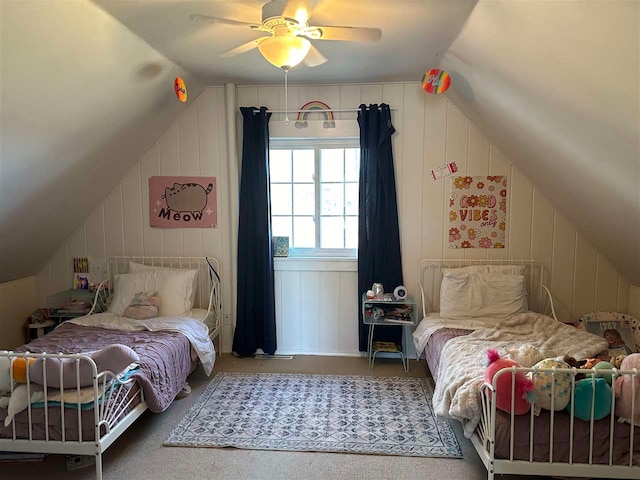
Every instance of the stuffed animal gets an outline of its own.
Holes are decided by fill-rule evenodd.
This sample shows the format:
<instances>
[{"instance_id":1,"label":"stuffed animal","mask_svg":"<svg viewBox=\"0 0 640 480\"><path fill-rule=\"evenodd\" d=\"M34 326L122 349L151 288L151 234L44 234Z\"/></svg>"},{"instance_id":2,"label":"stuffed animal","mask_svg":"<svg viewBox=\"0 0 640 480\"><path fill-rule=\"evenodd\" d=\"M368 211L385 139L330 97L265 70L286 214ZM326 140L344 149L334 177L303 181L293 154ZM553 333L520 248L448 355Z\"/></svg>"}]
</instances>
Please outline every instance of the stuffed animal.
<instances>
[{"instance_id":1,"label":"stuffed animal","mask_svg":"<svg viewBox=\"0 0 640 480\"><path fill-rule=\"evenodd\" d=\"M615 414L626 421L630 423L632 415L632 392L633 384L635 381L635 408L634 423L636 426L640 425L640 375L636 375L634 381L631 374L626 374L617 378L615 382L615 393L616 399L615 410ZM636 353L626 356L619 369L624 370L640 369L640 353Z\"/></svg>"},{"instance_id":2,"label":"stuffed animal","mask_svg":"<svg viewBox=\"0 0 640 480\"><path fill-rule=\"evenodd\" d=\"M532 398L533 382L527 378L523 371L515 373L504 373L498 377L496 387L496 396L495 400L497 408L511 414L511 406L512 378L515 378L515 397L513 400L513 412L517 415L523 414L529 411ZM518 363L511 359L501 357L496 349L489 349L487 352L488 364L484 379L485 382L492 384L494 376L502 369L514 367L521 367Z\"/></svg>"},{"instance_id":3,"label":"stuffed animal","mask_svg":"<svg viewBox=\"0 0 640 480\"><path fill-rule=\"evenodd\" d=\"M582 363L577 360L573 357L569 356L565 356L561 359L571 367L576 368L580 368L584 361Z\"/></svg>"},{"instance_id":4,"label":"stuffed animal","mask_svg":"<svg viewBox=\"0 0 640 480\"><path fill-rule=\"evenodd\" d=\"M604 378L593 377L595 378L586 378L575 382L574 395L574 416L585 421L590 421L592 404L594 408L594 420L599 420L610 414L611 410L611 399L612 395L611 388ZM571 403L569 403L565 409L569 414L571 411ZM595 391L595 401L593 401L593 395Z\"/></svg>"},{"instance_id":5,"label":"stuffed animal","mask_svg":"<svg viewBox=\"0 0 640 480\"><path fill-rule=\"evenodd\" d=\"M9 392L11 389L10 363L9 357L4 357L0 357L0 392ZM6 351L2 351L2 353L7 353Z\"/></svg>"},{"instance_id":6,"label":"stuffed animal","mask_svg":"<svg viewBox=\"0 0 640 480\"><path fill-rule=\"evenodd\" d=\"M13 378L16 382L21 383L27 383L27 366L29 366L37 360L34 358L19 357L13 359L12 368Z\"/></svg>"},{"instance_id":7,"label":"stuffed animal","mask_svg":"<svg viewBox=\"0 0 640 480\"><path fill-rule=\"evenodd\" d=\"M617 356L612 356L609 362L611 364L616 368L620 369L623 361L627 355L626 354L622 354Z\"/></svg>"},{"instance_id":8,"label":"stuffed animal","mask_svg":"<svg viewBox=\"0 0 640 480\"><path fill-rule=\"evenodd\" d=\"M551 410L553 401L553 409L557 411L565 408L569 402L571 390L571 373L538 372L527 373L527 377L532 380L534 387L533 391L535 400L536 413L538 413L540 408ZM536 363L533 367L535 369L570 368L570 365L560 358L547 358Z\"/></svg>"},{"instance_id":9,"label":"stuffed animal","mask_svg":"<svg viewBox=\"0 0 640 480\"><path fill-rule=\"evenodd\" d=\"M538 362L545 358L545 357L535 346L531 345L525 345L517 349L506 349L507 354L509 358L510 358L524 367L530 367L534 365Z\"/></svg>"},{"instance_id":10,"label":"stuffed animal","mask_svg":"<svg viewBox=\"0 0 640 480\"><path fill-rule=\"evenodd\" d=\"M601 377L605 379L610 386L612 383L612 374L611 370L615 367L612 364L606 361L601 361L594 366L594 369L597 370L596 377ZM602 370L602 372L599 371Z\"/></svg>"},{"instance_id":11,"label":"stuffed animal","mask_svg":"<svg viewBox=\"0 0 640 480\"><path fill-rule=\"evenodd\" d=\"M580 367L578 368L585 369L590 369L594 368L597 364L601 362L602 360L598 358L589 358L584 361L584 363L580 362Z\"/></svg>"}]
</instances>

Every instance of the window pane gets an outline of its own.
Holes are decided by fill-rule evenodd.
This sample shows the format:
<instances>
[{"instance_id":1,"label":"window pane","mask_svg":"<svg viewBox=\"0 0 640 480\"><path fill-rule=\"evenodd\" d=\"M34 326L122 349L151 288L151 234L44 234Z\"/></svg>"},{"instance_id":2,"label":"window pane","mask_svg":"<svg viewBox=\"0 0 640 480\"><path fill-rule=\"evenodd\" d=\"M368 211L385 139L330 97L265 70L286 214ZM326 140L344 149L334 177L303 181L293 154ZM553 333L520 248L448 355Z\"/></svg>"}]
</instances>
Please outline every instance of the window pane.
<instances>
[{"instance_id":1,"label":"window pane","mask_svg":"<svg viewBox=\"0 0 640 480\"><path fill-rule=\"evenodd\" d=\"M358 182L359 178L359 174L360 152L359 148L350 148L345 150L345 181L353 181Z\"/></svg>"},{"instance_id":2,"label":"window pane","mask_svg":"<svg viewBox=\"0 0 640 480\"><path fill-rule=\"evenodd\" d=\"M313 216L315 213L315 186L312 184L293 184L294 200L294 215L309 215Z\"/></svg>"},{"instance_id":3,"label":"window pane","mask_svg":"<svg viewBox=\"0 0 640 480\"><path fill-rule=\"evenodd\" d=\"M271 211L272 215L292 215L291 184L271 184Z\"/></svg>"},{"instance_id":4,"label":"window pane","mask_svg":"<svg viewBox=\"0 0 640 480\"><path fill-rule=\"evenodd\" d=\"M293 248L315 248L315 222L313 221L313 217L293 217L294 231Z\"/></svg>"},{"instance_id":5,"label":"window pane","mask_svg":"<svg viewBox=\"0 0 640 480\"><path fill-rule=\"evenodd\" d=\"M346 229L345 235L346 237L346 243L345 248L358 248L358 217L350 217L345 217Z\"/></svg>"},{"instance_id":6,"label":"window pane","mask_svg":"<svg viewBox=\"0 0 640 480\"><path fill-rule=\"evenodd\" d=\"M321 248L344 248L344 221L343 217L321 217Z\"/></svg>"},{"instance_id":7,"label":"window pane","mask_svg":"<svg viewBox=\"0 0 640 480\"><path fill-rule=\"evenodd\" d=\"M343 183L338 184L322 184L321 187L322 192L321 201L321 215L343 215L344 211L344 200Z\"/></svg>"},{"instance_id":8,"label":"window pane","mask_svg":"<svg viewBox=\"0 0 640 480\"><path fill-rule=\"evenodd\" d=\"M292 234L292 220L290 216L272 216L272 236L283 236L291 238Z\"/></svg>"},{"instance_id":9,"label":"window pane","mask_svg":"<svg viewBox=\"0 0 640 480\"><path fill-rule=\"evenodd\" d=\"M357 215L359 207L359 183L349 183L345 185L346 194L345 203L345 214L350 215Z\"/></svg>"},{"instance_id":10,"label":"window pane","mask_svg":"<svg viewBox=\"0 0 640 480\"><path fill-rule=\"evenodd\" d=\"M291 182L291 150L270 150L269 155L270 182Z\"/></svg>"},{"instance_id":11,"label":"window pane","mask_svg":"<svg viewBox=\"0 0 640 480\"><path fill-rule=\"evenodd\" d=\"M335 139L326 142L322 139L272 141L270 155L272 232L274 236L290 237L290 247L305 252L320 255L345 251L352 252L357 250L358 236L359 183L360 151L357 140L347 140L338 144Z\"/></svg>"},{"instance_id":12,"label":"window pane","mask_svg":"<svg viewBox=\"0 0 640 480\"><path fill-rule=\"evenodd\" d=\"M320 164L321 182L336 182L334 181L342 182L344 177L344 149L320 149Z\"/></svg>"},{"instance_id":13,"label":"window pane","mask_svg":"<svg viewBox=\"0 0 640 480\"><path fill-rule=\"evenodd\" d=\"M313 182L315 169L314 166L314 150L293 150L293 182Z\"/></svg>"}]
</instances>

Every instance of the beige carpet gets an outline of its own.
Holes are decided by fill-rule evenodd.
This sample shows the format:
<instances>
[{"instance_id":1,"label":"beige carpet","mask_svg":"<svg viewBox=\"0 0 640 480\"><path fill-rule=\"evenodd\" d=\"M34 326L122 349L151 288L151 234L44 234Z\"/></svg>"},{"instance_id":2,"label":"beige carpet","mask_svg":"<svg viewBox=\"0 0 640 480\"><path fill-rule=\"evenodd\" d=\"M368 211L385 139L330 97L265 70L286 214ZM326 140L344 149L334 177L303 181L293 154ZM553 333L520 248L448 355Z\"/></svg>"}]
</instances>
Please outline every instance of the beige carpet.
<instances>
[{"instance_id":1,"label":"beige carpet","mask_svg":"<svg viewBox=\"0 0 640 480\"><path fill-rule=\"evenodd\" d=\"M162 447L162 443L174 425L178 423L210 380L199 369L189 378L193 389L190 396L174 402L167 411L160 414L146 413L103 454L104 479L144 479L172 480L193 479L269 480L290 479L318 480L323 479L362 479L478 480L487 478L487 474L470 441L466 440L456 422L451 422L463 452L464 459L403 457L332 453L292 452L229 449L175 448ZM424 362L410 361L410 372L404 373L398 360L377 359L374 371L369 371L366 358L303 356L296 357L292 360L238 359L228 354L217 357L214 371L305 373L344 375L403 376L425 377L427 372ZM64 456L52 455L42 462L30 464L0 464L0 480L56 479L73 480L94 478L94 467L68 472ZM540 479L545 477L504 476L503 479Z\"/></svg>"}]
</instances>

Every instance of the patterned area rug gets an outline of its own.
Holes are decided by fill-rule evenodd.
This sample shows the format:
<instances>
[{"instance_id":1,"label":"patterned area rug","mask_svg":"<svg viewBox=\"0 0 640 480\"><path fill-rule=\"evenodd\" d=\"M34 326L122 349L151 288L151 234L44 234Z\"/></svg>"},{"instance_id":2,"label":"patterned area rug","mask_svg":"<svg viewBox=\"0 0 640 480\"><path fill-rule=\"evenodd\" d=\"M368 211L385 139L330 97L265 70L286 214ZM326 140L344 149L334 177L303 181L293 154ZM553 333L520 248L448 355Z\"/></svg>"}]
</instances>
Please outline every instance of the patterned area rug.
<instances>
[{"instance_id":1,"label":"patterned area rug","mask_svg":"<svg viewBox=\"0 0 640 480\"><path fill-rule=\"evenodd\" d=\"M233 447L246 449L333 452L433 457L461 458L462 454L453 430L446 420L436 419L431 407L432 389L425 379L293 374L256 374L218 373L181 421L171 432L163 445L169 446L216 447Z\"/></svg>"}]
</instances>

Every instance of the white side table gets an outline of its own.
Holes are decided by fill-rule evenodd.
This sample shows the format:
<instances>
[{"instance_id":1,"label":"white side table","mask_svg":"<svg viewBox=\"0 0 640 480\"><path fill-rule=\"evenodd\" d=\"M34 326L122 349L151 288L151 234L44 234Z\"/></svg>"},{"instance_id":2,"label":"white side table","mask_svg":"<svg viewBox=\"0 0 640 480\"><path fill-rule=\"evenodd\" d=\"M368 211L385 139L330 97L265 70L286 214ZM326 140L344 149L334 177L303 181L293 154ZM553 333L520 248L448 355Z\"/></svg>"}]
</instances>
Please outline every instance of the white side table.
<instances>
[{"instance_id":1,"label":"white side table","mask_svg":"<svg viewBox=\"0 0 640 480\"><path fill-rule=\"evenodd\" d=\"M367 354L370 369L373 369L377 352L394 353L400 356L403 365L404 371L408 371L408 360L404 343L404 338L410 336L410 328L417 326L417 306L415 301L410 295L406 298L401 300L395 299L392 294L386 294L369 300L364 293L362 299L362 307L363 323L370 326L369 330ZM403 327L402 344L393 346L393 348L377 347L373 340L374 334L374 330L376 326L391 326L393 325L399 325Z\"/></svg>"},{"instance_id":2,"label":"white side table","mask_svg":"<svg viewBox=\"0 0 640 480\"><path fill-rule=\"evenodd\" d=\"M37 338L42 338L45 334L45 328L55 325L56 322L52 320L45 320L45 321L41 323L37 323L29 324L29 329L34 329L36 330Z\"/></svg>"}]
</instances>

